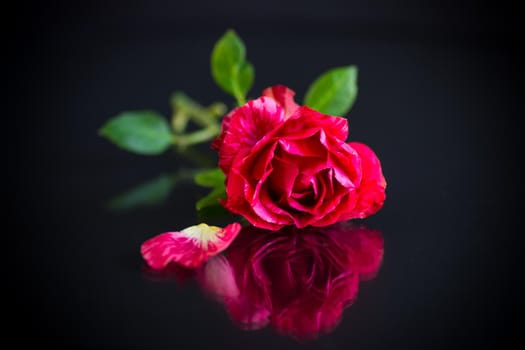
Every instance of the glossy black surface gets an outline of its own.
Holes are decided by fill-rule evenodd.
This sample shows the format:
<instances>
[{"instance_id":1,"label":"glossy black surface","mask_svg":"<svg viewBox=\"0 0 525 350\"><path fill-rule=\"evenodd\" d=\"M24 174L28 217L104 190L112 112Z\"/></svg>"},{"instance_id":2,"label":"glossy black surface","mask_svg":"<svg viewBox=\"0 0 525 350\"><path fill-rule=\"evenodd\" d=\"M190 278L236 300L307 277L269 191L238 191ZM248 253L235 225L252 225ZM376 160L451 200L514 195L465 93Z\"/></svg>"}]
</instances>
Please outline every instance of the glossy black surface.
<instances>
[{"instance_id":1,"label":"glossy black surface","mask_svg":"<svg viewBox=\"0 0 525 350\"><path fill-rule=\"evenodd\" d=\"M520 170L522 73L514 34L518 23L516 11L502 3L496 8L475 3L431 2L427 6L412 4L356 6L336 1L284 5L274 1L256 5L225 3L223 7L193 1L189 3L134 4L114 2L86 5L32 5L15 11L11 39L8 104L16 107L5 116L10 128L4 129L7 161L5 194L8 207L4 250L8 253L6 286L12 327L23 332L17 343L33 342L59 349L187 349L191 348L308 349L474 348L485 345L500 346L516 337L518 316L523 305L521 260L522 230L519 224L519 207L523 193ZM119 150L95 134L105 120L123 110L147 108L169 113L168 97L175 90L181 90L205 104L229 98L214 86L207 67L212 44L229 27L234 27L247 43L248 57L256 67L256 83L250 94L255 97L266 86L283 82L303 96L309 82L326 69L351 63L359 65L359 97L349 117L351 139L368 143L379 155L388 184L386 205L378 214L363 221L367 227L380 230L386 243L383 265L376 279L360 285L359 297L333 332L304 345L266 329L248 333L235 327L221 307L203 296L194 282L153 281L144 272L139 247L143 241L159 233L198 223L193 204L206 190L190 184L175 188L165 205L123 213L110 212L103 206L109 198L138 184L193 163L172 154L155 157L134 156Z\"/></svg>"}]
</instances>

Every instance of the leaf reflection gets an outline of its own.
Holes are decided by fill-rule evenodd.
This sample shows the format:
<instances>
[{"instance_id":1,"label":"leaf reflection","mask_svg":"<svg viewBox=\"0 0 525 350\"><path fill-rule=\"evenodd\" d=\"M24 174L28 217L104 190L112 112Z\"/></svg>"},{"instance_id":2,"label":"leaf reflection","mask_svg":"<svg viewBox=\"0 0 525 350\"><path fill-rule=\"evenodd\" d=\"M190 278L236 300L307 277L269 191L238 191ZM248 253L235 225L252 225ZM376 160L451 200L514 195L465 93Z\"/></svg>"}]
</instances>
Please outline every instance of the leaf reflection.
<instances>
[{"instance_id":1,"label":"leaf reflection","mask_svg":"<svg viewBox=\"0 0 525 350\"><path fill-rule=\"evenodd\" d=\"M188 170L181 170L174 174L165 174L134 187L110 199L106 205L107 208L112 211L128 211L139 208L152 206L161 204L165 202L176 185L181 182L190 181L193 177L196 171Z\"/></svg>"},{"instance_id":2,"label":"leaf reflection","mask_svg":"<svg viewBox=\"0 0 525 350\"><path fill-rule=\"evenodd\" d=\"M269 326L277 332L301 341L314 339L335 329L341 320L344 308L350 306L356 299L360 280L369 280L375 277L381 265L383 254L383 237L379 231L344 223L323 228L311 228L299 229L291 227L275 232L249 227L244 228L225 254L214 257L195 273L196 277L205 292L223 305L233 322L241 328L247 330L254 330Z\"/></svg>"},{"instance_id":3,"label":"leaf reflection","mask_svg":"<svg viewBox=\"0 0 525 350\"><path fill-rule=\"evenodd\" d=\"M172 176L166 175L161 175L161 176L145 183L139 185L111 199L107 204L107 208L113 211L127 211L136 208L155 205L162 203L166 200L173 186Z\"/></svg>"},{"instance_id":4,"label":"leaf reflection","mask_svg":"<svg viewBox=\"0 0 525 350\"><path fill-rule=\"evenodd\" d=\"M150 207L163 204L177 187L177 186L194 183L194 177L201 172L216 168L217 160L210 156L209 152L204 152L194 147L188 147L176 151L176 154L184 158L193 165L188 168L180 168L174 172L160 175L143 183L141 183L121 193L114 196L105 202L105 206L108 210L116 212L126 212L141 208Z\"/></svg>"}]
</instances>

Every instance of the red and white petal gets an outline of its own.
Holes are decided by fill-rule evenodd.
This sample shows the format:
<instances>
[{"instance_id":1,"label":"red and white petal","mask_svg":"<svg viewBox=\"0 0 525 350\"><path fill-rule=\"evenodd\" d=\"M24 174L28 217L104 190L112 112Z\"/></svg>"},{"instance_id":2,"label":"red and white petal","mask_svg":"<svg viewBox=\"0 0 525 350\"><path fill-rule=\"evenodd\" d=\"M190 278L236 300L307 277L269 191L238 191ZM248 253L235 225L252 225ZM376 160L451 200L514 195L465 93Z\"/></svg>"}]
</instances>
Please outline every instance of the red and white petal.
<instances>
[{"instance_id":1,"label":"red and white petal","mask_svg":"<svg viewBox=\"0 0 525 350\"><path fill-rule=\"evenodd\" d=\"M219 167L228 175L234 159L239 155L245 155L251 152L252 147L260 140L280 125L284 120L284 110L273 98L261 97L255 100L252 100L232 112L227 120L228 126L222 129L224 136L219 136L221 143L219 151Z\"/></svg>"},{"instance_id":2,"label":"red and white petal","mask_svg":"<svg viewBox=\"0 0 525 350\"><path fill-rule=\"evenodd\" d=\"M299 107L294 100L295 92L287 87L283 85L275 85L264 90L262 95L273 99L280 105L284 108L285 113L285 117L288 117L296 111Z\"/></svg>"},{"instance_id":3,"label":"red and white petal","mask_svg":"<svg viewBox=\"0 0 525 350\"><path fill-rule=\"evenodd\" d=\"M241 229L240 223L233 223L223 228L201 224L189 227L179 232L169 232L161 234L148 240L141 245L141 253L144 259L151 268L156 269L162 269L172 262L176 263L189 268L197 268L210 257L219 253L226 249L229 245L236 237Z\"/></svg>"}]
</instances>

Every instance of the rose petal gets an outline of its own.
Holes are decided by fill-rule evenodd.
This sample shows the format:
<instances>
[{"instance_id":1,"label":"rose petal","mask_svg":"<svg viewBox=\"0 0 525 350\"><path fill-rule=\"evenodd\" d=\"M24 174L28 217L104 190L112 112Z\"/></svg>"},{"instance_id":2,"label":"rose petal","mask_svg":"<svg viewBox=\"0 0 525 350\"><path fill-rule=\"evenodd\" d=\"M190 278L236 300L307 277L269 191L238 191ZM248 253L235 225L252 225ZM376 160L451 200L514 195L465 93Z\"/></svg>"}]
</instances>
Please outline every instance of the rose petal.
<instances>
[{"instance_id":1,"label":"rose petal","mask_svg":"<svg viewBox=\"0 0 525 350\"><path fill-rule=\"evenodd\" d=\"M334 170L334 177L341 185L350 189L356 188L356 184L361 183L362 175L360 170L362 166L361 163L361 159L356 151L351 147L344 143L343 144L333 145L329 147L333 150L337 150L338 152L329 153L327 162Z\"/></svg>"},{"instance_id":2,"label":"rose petal","mask_svg":"<svg viewBox=\"0 0 525 350\"><path fill-rule=\"evenodd\" d=\"M265 218L266 222L275 224L279 228L292 223L292 215L287 211L277 205L271 197L268 192L267 186L261 186L258 198L253 202L253 206L254 210L261 218ZM259 225L260 228L274 229L276 228L270 228L265 225Z\"/></svg>"},{"instance_id":3,"label":"rose petal","mask_svg":"<svg viewBox=\"0 0 525 350\"><path fill-rule=\"evenodd\" d=\"M275 100L278 104L282 106L285 112L285 117L288 117L296 111L300 107L295 103L294 98L295 92L287 87L283 85L277 85L267 88L263 92L263 96L269 97Z\"/></svg>"},{"instance_id":4,"label":"rose petal","mask_svg":"<svg viewBox=\"0 0 525 350\"><path fill-rule=\"evenodd\" d=\"M270 186L270 190L280 198L283 197L287 198L291 195L293 186L297 176L299 174L299 170L295 163L287 162L287 161L279 157L275 157L272 161L272 166L273 170L268 179Z\"/></svg>"},{"instance_id":5,"label":"rose petal","mask_svg":"<svg viewBox=\"0 0 525 350\"><path fill-rule=\"evenodd\" d=\"M253 225L259 227L271 230L275 230L279 229L284 225L280 224L277 224L265 221L255 212L251 204L247 201L245 193L249 188L249 185L245 178L239 173L238 169L232 169L229 180L228 180L226 189L227 195L227 199L222 202L222 205L231 212L237 214L241 215Z\"/></svg>"},{"instance_id":6,"label":"rose petal","mask_svg":"<svg viewBox=\"0 0 525 350\"><path fill-rule=\"evenodd\" d=\"M287 138L282 138L278 141L281 148L286 152L292 154L301 156L318 157L326 157L327 152L326 147L323 146L319 141L320 138L318 134L324 132L320 129L317 133L308 138L299 139Z\"/></svg>"},{"instance_id":7,"label":"rose petal","mask_svg":"<svg viewBox=\"0 0 525 350\"><path fill-rule=\"evenodd\" d=\"M368 182L375 182L380 186L386 188L386 182L382 172L380 161L375 153L371 148L364 144L359 142L352 142L348 145L356 151L361 159L361 164L363 175L363 181Z\"/></svg>"},{"instance_id":8,"label":"rose petal","mask_svg":"<svg viewBox=\"0 0 525 350\"><path fill-rule=\"evenodd\" d=\"M312 109L306 106L301 106L289 117L280 129L281 135L289 135L297 131L312 128L322 128L326 134L341 141L345 141L348 136L348 122L346 118L332 116L323 114Z\"/></svg>"},{"instance_id":9,"label":"rose petal","mask_svg":"<svg viewBox=\"0 0 525 350\"><path fill-rule=\"evenodd\" d=\"M379 160L375 153L367 146L361 143L353 142L348 145L353 148L358 154L361 160L362 178L361 183L358 189L358 200L352 214L354 218L364 218L377 212L383 205L386 195L385 196L386 181L383 175L381 165Z\"/></svg>"},{"instance_id":10,"label":"rose petal","mask_svg":"<svg viewBox=\"0 0 525 350\"><path fill-rule=\"evenodd\" d=\"M240 223L233 223L223 228L201 224L189 227L179 232L169 232L161 234L148 240L141 245L141 253L144 259L151 268L157 269L161 269L167 266L171 261L189 268L195 268L199 266L210 257L219 253L228 247L238 234L241 228Z\"/></svg>"},{"instance_id":11,"label":"rose petal","mask_svg":"<svg viewBox=\"0 0 525 350\"><path fill-rule=\"evenodd\" d=\"M223 170L225 174L228 174L234 159L240 154L248 154L256 143L282 123L284 120L284 113L283 108L270 98L261 97L250 101L244 105L234 110L227 121L227 127L223 127L223 133L218 137L223 139L219 150L219 167Z\"/></svg>"},{"instance_id":12,"label":"rose petal","mask_svg":"<svg viewBox=\"0 0 525 350\"><path fill-rule=\"evenodd\" d=\"M236 157L230 172L226 185L227 199L222 203L226 208L232 212L244 216L249 222L257 227L276 230L287 224L290 224L289 214L278 207L273 201L269 195L269 189L266 182L273 170L271 162L277 144L266 140L258 143L253 149L258 151L253 151L248 155L240 159Z\"/></svg>"},{"instance_id":13,"label":"rose petal","mask_svg":"<svg viewBox=\"0 0 525 350\"><path fill-rule=\"evenodd\" d=\"M262 143L253 148L257 149L249 155L241 162L240 167L242 167L242 172L250 175L249 176L248 181L253 180L257 182L261 181L271 172L272 168L271 162L274 157L275 150L278 144L274 143Z\"/></svg>"}]
</instances>

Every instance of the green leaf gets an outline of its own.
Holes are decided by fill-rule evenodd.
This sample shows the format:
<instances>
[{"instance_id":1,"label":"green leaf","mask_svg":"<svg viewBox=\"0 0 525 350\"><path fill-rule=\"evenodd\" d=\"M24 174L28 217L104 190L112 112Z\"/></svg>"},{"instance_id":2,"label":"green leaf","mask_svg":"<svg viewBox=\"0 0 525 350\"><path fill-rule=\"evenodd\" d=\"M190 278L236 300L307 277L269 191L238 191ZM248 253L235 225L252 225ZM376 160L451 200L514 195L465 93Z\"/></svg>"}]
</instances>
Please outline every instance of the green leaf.
<instances>
[{"instance_id":1,"label":"green leaf","mask_svg":"<svg viewBox=\"0 0 525 350\"><path fill-rule=\"evenodd\" d=\"M224 182L225 180L225 176L223 172L218 167L213 169L204 171L197 174L194 178L195 182L200 186L212 188L211 192L206 196L197 201L196 206L196 210L201 210L204 208L216 205L219 203L219 199L226 198L226 194Z\"/></svg>"},{"instance_id":2,"label":"green leaf","mask_svg":"<svg viewBox=\"0 0 525 350\"><path fill-rule=\"evenodd\" d=\"M242 94L243 98L244 98L249 90L253 84L254 80L254 68L252 64L248 62L244 62L241 66L239 70L238 79L239 88Z\"/></svg>"},{"instance_id":3,"label":"green leaf","mask_svg":"<svg viewBox=\"0 0 525 350\"><path fill-rule=\"evenodd\" d=\"M122 149L132 152L145 155L157 155L169 148L172 142L172 135L168 123L164 117L154 111L132 111L124 112L106 122L103 127L99 130L99 134L112 142Z\"/></svg>"},{"instance_id":4,"label":"green leaf","mask_svg":"<svg viewBox=\"0 0 525 350\"><path fill-rule=\"evenodd\" d=\"M204 187L215 187L224 186L225 176L221 169L217 167L210 170L202 171L195 175L194 179L197 184Z\"/></svg>"},{"instance_id":5,"label":"green leaf","mask_svg":"<svg viewBox=\"0 0 525 350\"><path fill-rule=\"evenodd\" d=\"M146 183L140 185L126 192L111 199L107 206L110 209L114 211L126 211L137 208L151 206L163 203L169 195L175 183L172 176L167 175L163 175Z\"/></svg>"},{"instance_id":6,"label":"green leaf","mask_svg":"<svg viewBox=\"0 0 525 350\"><path fill-rule=\"evenodd\" d=\"M332 69L326 72L319 77L312 83L307 92L304 99L304 104L322 113L337 116L343 116L350 110L356 99L358 90L357 83L358 70L356 66L346 66Z\"/></svg>"},{"instance_id":7,"label":"green leaf","mask_svg":"<svg viewBox=\"0 0 525 350\"><path fill-rule=\"evenodd\" d=\"M217 203L218 204L208 206L201 209L197 211L197 216L201 222L206 222L210 223L219 219L223 222L225 218L231 218L229 222L240 221L242 217L238 217L234 215L227 210L221 205Z\"/></svg>"},{"instance_id":8,"label":"green leaf","mask_svg":"<svg viewBox=\"0 0 525 350\"><path fill-rule=\"evenodd\" d=\"M254 80L254 69L252 65L246 61L246 50L242 39L232 30L228 30L218 41L215 45L211 57L211 72L214 79L219 87L236 98L239 104L243 103L244 99Z\"/></svg>"},{"instance_id":9,"label":"green leaf","mask_svg":"<svg viewBox=\"0 0 525 350\"><path fill-rule=\"evenodd\" d=\"M222 188L215 188L207 195L196 202L196 208L197 210L201 210L204 208L212 206L219 204L219 200L222 199L226 198L226 193L224 187Z\"/></svg>"}]
</instances>

